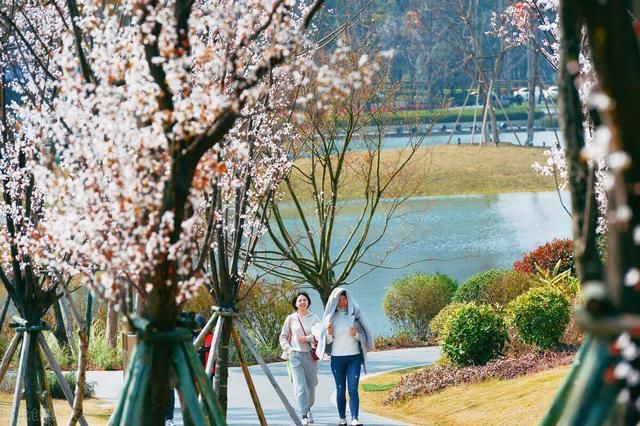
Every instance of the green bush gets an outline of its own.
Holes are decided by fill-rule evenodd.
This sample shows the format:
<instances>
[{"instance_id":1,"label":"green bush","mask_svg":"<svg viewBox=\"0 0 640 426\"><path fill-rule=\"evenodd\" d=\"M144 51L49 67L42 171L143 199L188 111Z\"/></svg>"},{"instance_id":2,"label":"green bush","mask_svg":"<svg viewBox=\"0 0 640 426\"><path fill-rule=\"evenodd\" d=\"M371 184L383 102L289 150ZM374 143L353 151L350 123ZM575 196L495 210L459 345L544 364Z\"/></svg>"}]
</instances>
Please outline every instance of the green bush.
<instances>
[{"instance_id":1,"label":"green bush","mask_svg":"<svg viewBox=\"0 0 640 426\"><path fill-rule=\"evenodd\" d=\"M510 303L508 307L508 321L517 330L519 338L526 343L536 345L544 350L557 346L569 322L570 314L570 308L569 303L563 294L558 290L548 286L542 286L533 288Z\"/></svg>"},{"instance_id":2,"label":"green bush","mask_svg":"<svg viewBox=\"0 0 640 426\"><path fill-rule=\"evenodd\" d=\"M396 348L402 348L419 346L425 344L425 342L419 339L414 335L407 331L400 331L390 336L386 336L380 335L375 337L375 346L377 350Z\"/></svg>"},{"instance_id":3,"label":"green bush","mask_svg":"<svg viewBox=\"0 0 640 426\"><path fill-rule=\"evenodd\" d=\"M57 399L66 399L63 391L54 373L49 371L47 374L47 380L49 383L52 398ZM89 381L85 381L84 392L84 398L93 398L95 395L95 382ZM75 372L68 372L64 374L64 377L71 390L72 393L75 394L76 378Z\"/></svg>"},{"instance_id":4,"label":"green bush","mask_svg":"<svg viewBox=\"0 0 640 426\"><path fill-rule=\"evenodd\" d=\"M490 304L496 306L505 306L510 302L533 287L541 285L534 275L525 272L517 271L510 271L496 279L489 282L481 289L479 299L480 303Z\"/></svg>"},{"instance_id":5,"label":"green bush","mask_svg":"<svg viewBox=\"0 0 640 426\"><path fill-rule=\"evenodd\" d=\"M453 301L461 303L466 302L481 302L481 292L486 286L504 275L509 271L506 270L491 269L475 274L459 287L453 297Z\"/></svg>"},{"instance_id":6,"label":"green bush","mask_svg":"<svg viewBox=\"0 0 640 426\"><path fill-rule=\"evenodd\" d=\"M282 325L287 317L293 310L291 301L299 289L297 285L289 282L273 283L258 281L242 289L241 294L242 299L239 305L243 323L260 349L263 355L282 352L279 343L279 336ZM312 305L309 309L321 316L322 306Z\"/></svg>"},{"instance_id":7,"label":"green bush","mask_svg":"<svg viewBox=\"0 0 640 426\"><path fill-rule=\"evenodd\" d=\"M502 351L508 337L506 324L503 318L497 314L491 306L470 304L453 312L446 324L442 341L442 350L445 356L458 366L483 365L497 357Z\"/></svg>"},{"instance_id":8,"label":"green bush","mask_svg":"<svg viewBox=\"0 0 640 426\"><path fill-rule=\"evenodd\" d=\"M438 312L449 303L457 285L456 281L443 274L414 274L395 281L385 295L383 306L384 313L396 329L409 332L418 337L425 339L429 332L429 323Z\"/></svg>"},{"instance_id":9,"label":"green bush","mask_svg":"<svg viewBox=\"0 0 640 426\"><path fill-rule=\"evenodd\" d=\"M443 308L430 322L430 331L432 335L437 338L441 338L444 334L446 325L450 317L456 312L463 307L468 306L474 304L470 302L466 302L464 303L451 303Z\"/></svg>"},{"instance_id":10,"label":"green bush","mask_svg":"<svg viewBox=\"0 0 640 426\"><path fill-rule=\"evenodd\" d=\"M51 371L47 371L47 379L52 398L57 399L66 399L61 386L59 385L56 375ZM16 371L8 371L0 384L0 393L14 393L16 382ZM95 382L91 381L85 381L84 394L84 398L93 398L95 395ZM64 377L71 390L72 393L75 393L76 379L75 372L66 372Z\"/></svg>"}]
</instances>

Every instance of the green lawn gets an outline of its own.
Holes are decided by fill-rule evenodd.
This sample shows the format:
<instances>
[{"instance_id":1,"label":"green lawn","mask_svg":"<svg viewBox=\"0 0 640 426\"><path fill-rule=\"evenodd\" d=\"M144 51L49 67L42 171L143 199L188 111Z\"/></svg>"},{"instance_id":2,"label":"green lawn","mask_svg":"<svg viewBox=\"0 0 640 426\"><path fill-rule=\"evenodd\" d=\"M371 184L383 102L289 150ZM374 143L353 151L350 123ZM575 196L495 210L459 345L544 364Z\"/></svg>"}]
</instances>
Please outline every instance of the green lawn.
<instances>
[{"instance_id":1,"label":"green lawn","mask_svg":"<svg viewBox=\"0 0 640 426\"><path fill-rule=\"evenodd\" d=\"M556 188L553 178L540 175L533 170L531 166L534 162L546 163L546 158L543 154L543 148L523 147L507 145L499 146L486 144L481 147L466 145L444 145L421 148L412 162L390 188L385 197L436 195L473 194L492 194L510 192L552 191ZM347 158L346 171L343 176L340 199L363 199L364 181L359 172L364 156L363 152L351 152ZM387 170L398 161L400 154L395 149L383 152L382 170ZM296 182L296 174L293 177L294 187L299 188L298 195L303 201L312 198L309 189ZM309 170L309 160L303 159L296 163L302 170Z\"/></svg>"},{"instance_id":2,"label":"green lawn","mask_svg":"<svg viewBox=\"0 0 640 426\"><path fill-rule=\"evenodd\" d=\"M361 385L360 399L361 407L368 412L416 425L526 425L537 424L546 412L569 367L565 366L511 380L490 380L480 383L452 387L428 396L421 396L405 401L387 405L381 404L391 390L384 389L397 383L407 371L392 372L364 380Z\"/></svg>"}]
</instances>

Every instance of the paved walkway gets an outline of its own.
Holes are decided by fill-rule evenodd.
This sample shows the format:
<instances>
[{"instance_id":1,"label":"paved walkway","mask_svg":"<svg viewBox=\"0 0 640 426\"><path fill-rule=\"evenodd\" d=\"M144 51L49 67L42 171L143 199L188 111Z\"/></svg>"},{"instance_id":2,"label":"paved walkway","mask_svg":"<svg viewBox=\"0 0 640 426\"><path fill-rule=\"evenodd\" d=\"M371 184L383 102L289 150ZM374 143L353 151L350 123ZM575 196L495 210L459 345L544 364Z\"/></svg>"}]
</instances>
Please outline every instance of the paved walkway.
<instances>
[{"instance_id":1,"label":"paved walkway","mask_svg":"<svg viewBox=\"0 0 640 426\"><path fill-rule=\"evenodd\" d=\"M375 352L368 355L368 375L363 375L362 379L387 371L433 363L439 356L439 347L427 347ZM228 421L230 425L255 425L259 424L243 375L239 367L230 368L229 385ZM267 421L269 425L291 425L292 423L284 406L271 386L266 376L259 366L252 366L250 369ZM317 388L317 400L312 410L316 426L337 424L337 411L330 399L335 387L328 362L321 362L319 370L319 384ZM122 372L88 372L88 379L96 382L96 396L116 403L119 397L123 382ZM269 364L269 368L292 405L296 407L292 386L288 379L285 362ZM402 423L364 412L360 412L360 420L366 425L402 425ZM182 424L179 409L175 408L175 420L177 426ZM176 397L176 404L179 408L179 401Z\"/></svg>"}]
</instances>

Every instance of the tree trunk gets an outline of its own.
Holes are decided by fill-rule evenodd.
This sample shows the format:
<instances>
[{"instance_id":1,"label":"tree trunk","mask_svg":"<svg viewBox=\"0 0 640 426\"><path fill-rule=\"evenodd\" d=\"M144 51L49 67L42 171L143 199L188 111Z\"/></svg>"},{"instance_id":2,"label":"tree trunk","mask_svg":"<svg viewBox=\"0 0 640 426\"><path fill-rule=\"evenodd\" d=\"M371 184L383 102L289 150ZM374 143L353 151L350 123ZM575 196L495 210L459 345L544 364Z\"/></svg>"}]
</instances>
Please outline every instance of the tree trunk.
<instances>
[{"instance_id":1,"label":"tree trunk","mask_svg":"<svg viewBox=\"0 0 640 426\"><path fill-rule=\"evenodd\" d=\"M495 110L492 104L490 102L489 107L489 115L491 126L493 141L496 146L498 146L500 142L499 135L499 129L498 129L496 117Z\"/></svg>"},{"instance_id":2,"label":"tree trunk","mask_svg":"<svg viewBox=\"0 0 640 426\"><path fill-rule=\"evenodd\" d=\"M76 425L83 413L83 406L84 390L86 378L86 368L88 360L88 356L89 338L85 324L81 324L78 333L78 364L76 376L76 380L75 395L73 405L72 414L67 425L71 426Z\"/></svg>"},{"instance_id":3,"label":"tree trunk","mask_svg":"<svg viewBox=\"0 0 640 426\"><path fill-rule=\"evenodd\" d=\"M115 348L117 344L118 330L118 312L115 311L113 302L109 301L107 307L107 313L106 336L107 342L111 348Z\"/></svg>"},{"instance_id":4,"label":"tree trunk","mask_svg":"<svg viewBox=\"0 0 640 426\"><path fill-rule=\"evenodd\" d=\"M37 351L38 344L36 338L36 333L33 333L31 337L31 342L29 346L27 357L28 361L27 365L31 367L26 369L24 378L25 384L26 414L28 426L40 426L41 422L40 403L38 395L38 369L42 367L39 361L39 355Z\"/></svg>"},{"instance_id":5,"label":"tree trunk","mask_svg":"<svg viewBox=\"0 0 640 426\"><path fill-rule=\"evenodd\" d=\"M228 378L229 356L229 351L231 336L232 320L228 317L221 317L220 320L223 320L222 330L220 336L220 342L218 348L216 371L216 390L221 408L226 418L228 399Z\"/></svg>"},{"instance_id":6,"label":"tree trunk","mask_svg":"<svg viewBox=\"0 0 640 426\"><path fill-rule=\"evenodd\" d=\"M536 91L535 91L537 79L537 64L538 56L533 41L531 41L528 47L528 81L529 97L528 108L527 131L527 138L526 145L533 145L534 133L534 126L536 102ZM532 21L533 25L535 25L536 20L533 16Z\"/></svg>"},{"instance_id":7,"label":"tree trunk","mask_svg":"<svg viewBox=\"0 0 640 426\"><path fill-rule=\"evenodd\" d=\"M148 409L142 424L152 426L164 424L164 417L169 400L171 369L172 371L173 349L177 343L172 341L159 341L154 343L153 355L151 362L153 374L151 374L148 386L145 390L145 405ZM178 314L178 308L175 303L177 289L175 284L168 286L166 277L159 273L155 278L158 283L144 301L144 317L150 320L153 329L160 331L174 330ZM159 269L165 265L159 265Z\"/></svg>"}]
</instances>

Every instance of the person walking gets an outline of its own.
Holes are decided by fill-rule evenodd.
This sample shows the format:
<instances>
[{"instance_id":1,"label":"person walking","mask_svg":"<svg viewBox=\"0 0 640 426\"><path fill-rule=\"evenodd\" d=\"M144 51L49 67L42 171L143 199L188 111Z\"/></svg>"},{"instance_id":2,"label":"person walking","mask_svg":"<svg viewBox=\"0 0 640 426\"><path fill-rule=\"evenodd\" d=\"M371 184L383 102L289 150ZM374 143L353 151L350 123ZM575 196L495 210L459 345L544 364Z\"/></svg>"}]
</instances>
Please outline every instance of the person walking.
<instances>
[{"instance_id":1,"label":"person walking","mask_svg":"<svg viewBox=\"0 0 640 426\"><path fill-rule=\"evenodd\" d=\"M366 356L368 351L374 348L374 338L369 324L359 306L353 297L346 289L336 288L331 294L326 305L322 321L322 326L316 350L317 356L323 358L329 354L331 358L331 368L336 386L336 396L339 419L338 425L347 425L346 412L346 390L349 394L349 409L351 417L351 425L361 425L358 419L359 413L359 398L358 389L361 370L363 366L366 375Z\"/></svg>"},{"instance_id":2,"label":"person walking","mask_svg":"<svg viewBox=\"0 0 640 426\"><path fill-rule=\"evenodd\" d=\"M279 337L280 345L283 350L282 358L288 360L291 370L294 390L302 417L302 424L307 425L313 423L313 418L311 410L315 401L315 389L318 383L318 363L315 357L314 348L315 339L311 331L315 324L321 323L319 317L310 311L311 299L306 292L300 290L292 300L292 304L295 312L286 317Z\"/></svg>"}]
</instances>

